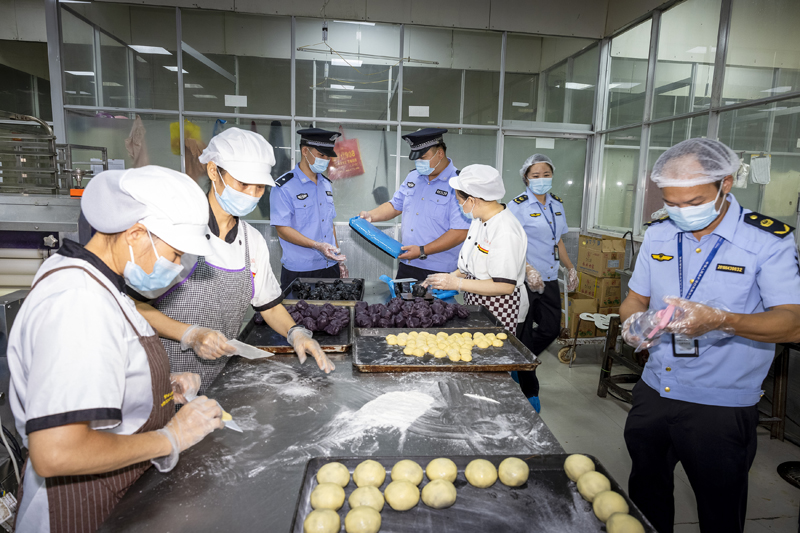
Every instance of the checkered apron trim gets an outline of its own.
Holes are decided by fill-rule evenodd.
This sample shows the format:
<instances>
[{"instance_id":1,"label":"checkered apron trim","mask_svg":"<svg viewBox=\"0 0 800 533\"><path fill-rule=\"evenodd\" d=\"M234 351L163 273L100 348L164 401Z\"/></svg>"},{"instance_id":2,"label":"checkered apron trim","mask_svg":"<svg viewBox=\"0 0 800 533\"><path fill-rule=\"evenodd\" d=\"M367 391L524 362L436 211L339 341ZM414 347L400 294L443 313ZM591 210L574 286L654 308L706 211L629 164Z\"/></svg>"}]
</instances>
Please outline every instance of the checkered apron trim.
<instances>
[{"instance_id":1,"label":"checkered apron trim","mask_svg":"<svg viewBox=\"0 0 800 533\"><path fill-rule=\"evenodd\" d=\"M516 333L520 309L521 297L520 287L518 285L510 295L485 296L464 291L464 302L470 305L481 305L487 308L503 325L506 330L513 335ZM466 279L473 280L477 278L468 273Z\"/></svg>"},{"instance_id":2,"label":"checkered apron trim","mask_svg":"<svg viewBox=\"0 0 800 533\"><path fill-rule=\"evenodd\" d=\"M233 272L219 269L208 264L203 256L199 257L195 270L185 282L163 298L155 303L155 307L169 317L181 322L219 330L229 339L235 339L238 335L248 306L251 302L254 289L254 281L250 266L249 242L246 229L242 224L241 231L244 235L245 257L245 266L242 270ZM225 366L229 358L225 356L215 360L207 360L199 358L192 349L181 350L179 341L162 338L161 340L169 356L171 372L193 372L201 375L201 386L198 394L205 394L208 388Z\"/></svg>"}]
</instances>

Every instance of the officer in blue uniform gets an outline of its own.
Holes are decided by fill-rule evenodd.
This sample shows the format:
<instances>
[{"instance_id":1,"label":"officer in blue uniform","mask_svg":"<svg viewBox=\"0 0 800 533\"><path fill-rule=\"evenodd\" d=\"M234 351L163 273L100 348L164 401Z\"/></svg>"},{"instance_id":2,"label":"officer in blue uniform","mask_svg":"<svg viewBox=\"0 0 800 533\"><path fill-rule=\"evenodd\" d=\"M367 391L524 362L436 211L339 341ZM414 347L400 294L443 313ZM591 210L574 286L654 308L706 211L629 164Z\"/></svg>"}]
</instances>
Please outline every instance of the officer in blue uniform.
<instances>
[{"instance_id":1,"label":"officer in blue uniform","mask_svg":"<svg viewBox=\"0 0 800 533\"><path fill-rule=\"evenodd\" d=\"M739 532L744 531L749 473L756 451L757 406L763 381L773 360L775 342L800 342L800 279L797 254L791 226L741 207L730 192L739 161L736 155L720 141L690 138L667 151L657 160L650 178L661 188L668 216L652 224L646 232L629 286L630 292L620 308L625 342L651 351L641 379L633 389L633 405L626 422L625 439L633 463L628 493L660 533L674 531L673 470L678 461L682 463L695 494L702 532ZM656 343L642 339L642 326L653 323L652 311L665 309L671 303L679 308Z\"/></svg>"},{"instance_id":2,"label":"officer in blue uniform","mask_svg":"<svg viewBox=\"0 0 800 533\"><path fill-rule=\"evenodd\" d=\"M443 139L446 129L425 128L401 137L410 145L411 151L409 159L415 162L415 170L411 171L391 200L370 211L362 211L359 216L371 222L386 221L402 214L402 240L404 253L399 256L400 262L396 279L411 278L422 281L432 274L453 272L457 268L459 248L466 238L470 223L462 214L454 192L449 183L450 178L458 175L458 171L446 154L447 149Z\"/></svg>"},{"instance_id":3,"label":"officer in blue uniform","mask_svg":"<svg viewBox=\"0 0 800 533\"><path fill-rule=\"evenodd\" d=\"M527 235L527 247L526 260L534 272L529 268L526 277L534 279L526 285L529 307L525 320L520 325L517 337L538 357L558 336L560 331L561 310L558 280L559 260L567 269L567 289L571 291L577 289L578 279L577 272L569 258L561 236L569 232L563 201L551 192L555 164L544 154L533 154L525 162L519 171L527 190L509 203L509 209L520 222ZM535 370L516 373L522 390L536 411L540 412L539 383Z\"/></svg>"},{"instance_id":4,"label":"officer in blue uniform","mask_svg":"<svg viewBox=\"0 0 800 533\"><path fill-rule=\"evenodd\" d=\"M349 277L344 262L346 257L339 252L334 224L336 215L331 181L321 173L327 170L330 159L337 157L333 146L340 133L314 128L299 130L301 159L293 170L280 177L270 195L270 224L276 228L283 253L281 259L282 267L280 279L281 288L285 290L297 277L330 278Z\"/></svg>"}]
</instances>

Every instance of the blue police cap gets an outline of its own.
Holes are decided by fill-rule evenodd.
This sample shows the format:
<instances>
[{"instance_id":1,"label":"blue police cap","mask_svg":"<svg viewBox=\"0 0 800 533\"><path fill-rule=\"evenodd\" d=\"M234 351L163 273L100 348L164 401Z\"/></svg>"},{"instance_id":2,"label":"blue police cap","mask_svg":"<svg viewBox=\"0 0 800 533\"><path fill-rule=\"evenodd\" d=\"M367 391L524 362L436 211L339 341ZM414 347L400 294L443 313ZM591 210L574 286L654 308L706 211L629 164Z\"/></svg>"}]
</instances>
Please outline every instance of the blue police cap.
<instances>
[{"instance_id":1,"label":"blue police cap","mask_svg":"<svg viewBox=\"0 0 800 533\"><path fill-rule=\"evenodd\" d=\"M308 128L296 131L301 137L301 145L307 145L316 149L323 154L332 157L337 157L334 148L336 139L341 135L339 132L329 131L318 128Z\"/></svg>"},{"instance_id":2,"label":"blue police cap","mask_svg":"<svg viewBox=\"0 0 800 533\"><path fill-rule=\"evenodd\" d=\"M429 148L443 143L443 134L447 133L448 129L436 128L426 128L401 136L410 146L411 150L409 157L410 160L418 160Z\"/></svg>"}]
</instances>

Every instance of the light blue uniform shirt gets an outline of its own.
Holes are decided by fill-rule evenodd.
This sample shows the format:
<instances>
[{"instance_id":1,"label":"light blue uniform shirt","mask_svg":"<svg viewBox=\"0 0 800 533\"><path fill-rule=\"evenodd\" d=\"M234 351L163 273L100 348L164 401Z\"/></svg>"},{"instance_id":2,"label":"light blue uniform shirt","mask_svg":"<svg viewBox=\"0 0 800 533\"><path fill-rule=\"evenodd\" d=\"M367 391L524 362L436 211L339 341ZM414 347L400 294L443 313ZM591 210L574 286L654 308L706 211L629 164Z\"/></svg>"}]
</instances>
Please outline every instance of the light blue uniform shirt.
<instances>
[{"instance_id":1,"label":"light blue uniform shirt","mask_svg":"<svg viewBox=\"0 0 800 533\"><path fill-rule=\"evenodd\" d=\"M469 229L470 221L463 216L454 191L448 183L450 178L457 175L457 171L449 157L448 166L434 179L429 181L428 177L420 175L416 170L409 173L407 177L390 202L395 209L402 212L402 245L424 246L437 239L450 229ZM461 247L457 245L449 250L428 255L427 259L402 260L402 262L418 268L440 272L453 272L457 267L459 251Z\"/></svg>"},{"instance_id":2,"label":"light blue uniform shirt","mask_svg":"<svg viewBox=\"0 0 800 533\"><path fill-rule=\"evenodd\" d=\"M554 249L563 235L569 232L565 211L561 199L551 193L546 194L545 205L541 204L533 194L528 191L513 199L508 205L509 209L520 222L527 236L527 246L526 259L528 263L538 270L544 281L550 281L557 280L558 276L559 261L555 260Z\"/></svg>"},{"instance_id":3,"label":"light blue uniform shirt","mask_svg":"<svg viewBox=\"0 0 800 533\"><path fill-rule=\"evenodd\" d=\"M734 196L729 194L730 207L722 221L712 233L697 240L692 233L683 233L683 291L685 296L712 249L721 236L724 240L691 298L693 302L704 303L713 300L723 304L733 313L756 314L775 306L800 303L800 275L798 271L798 257L790 226L741 208ZM673 357L671 335L664 335L659 344L652 348L642 376L643 380L663 397L700 404L731 407L752 406L758 402L762 393L762 383L774 358L775 344L754 341L736 336L714 343L699 341L699 357ZM665 296L679 296L678 235L683 232L670 220L666 219L652 225L646 232L629 286L631 290L650 299L650 309L663 310L667 305L662 301Z\"/></svg>"},{"instance_id":4,"label":"light blue uniform shirt","mask_svg":"<svg viewBox=\"0 0 800 533\"><path fill-rule=\"evenodd\" d=\"M302 172L298 164L292 171L285 174L276 180L276 186L270 192L270 222L272 226L283 226L292 227L306 237L315 241L328 243L336 246L333 230L333 221L336 216L331 182L321 174L317 174L316 184ZM316 250L296 245L279 238L282 249L281 263L288 271L303 272L322 269L337 265L336 261L329 260Z\"/></svg>"}]
</instances>

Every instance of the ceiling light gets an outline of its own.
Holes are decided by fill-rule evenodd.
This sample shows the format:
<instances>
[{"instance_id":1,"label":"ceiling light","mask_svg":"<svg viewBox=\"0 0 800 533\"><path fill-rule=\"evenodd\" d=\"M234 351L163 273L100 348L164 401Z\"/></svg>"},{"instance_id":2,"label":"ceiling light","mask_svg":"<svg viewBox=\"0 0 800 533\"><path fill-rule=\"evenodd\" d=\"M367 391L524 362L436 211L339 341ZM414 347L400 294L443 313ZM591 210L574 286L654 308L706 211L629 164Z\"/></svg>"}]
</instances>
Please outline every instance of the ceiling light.
<instances>
[{"instance_id":1,"label":"ceiling light","mask_svg":"<svg viewBox=\"0 0 800 533\"><path fill-rule=\"evenodd\" d=\"M346 61L340 58L332 58L331 64L335 66L344 66L361 67L362 63L362 60L356 60L354 59Z\"/></svg>"},{"instance_id":2,"label":"ceiling light","mask_svg":"<svg viewBox=\"0 0 800 533\"><path fill-rule=\"evenodd\" d=\"M519 102L512 102L512 106L517 107L528 107L529 105L529 103Z\"/></svg>"},{"instance_id":3,"label":"ceiling light","mask_svg":"<svg viewBox=\"0 0 800 533\"><path fill-rule=\"evenodd\" d=\"M103 81L105 82L102 83L103 86L108 87L122 87L122 85L116 82Z\"/></svg>"},{"instance_id":4,"label":"ceiling light","mask_svg":"<svg viewBox=\"0 0 800 533\"><path fill-rule=\"evenodd\" d=\"M78 93L77 92L73 90L65 90L65 93L74 95Z\"/></svg>"},{"instance_id":5,"label":"ceiling light","mask_svg":"<svg viewBox=\"0 0 800 533\"><path fill-rule=\"evenodd\" d=\"M344 109L332 108L331 108L327 110L329 111L327 112L334 113L345 113L348 111Z\"/></svg>"},{"instance_id":6,"label":"ceiling light","mask_svg":"<svg viewBox=\"0 0 800 533\"><path fill-rule=\"evenodd\" d=\"M640 83L622 82L616 82L618 83L613 83L609 85L610 90L611 89L630 89L632 88L640 85Z\"/></svg>"},{"instance_id":7,"label":"ceiling light","mask_svg":"<svg viewBox=\"0 0 800 533\"><path fill-rule=\"evenodd\" d=\"M80 91L79 94L82 95L91 96L92 93L91 93L84 91Z\"/></svg>"},{"instance_id":8,"label":"ceiling light","mask_svg":"<svg viewBox=\"0 0 800 533\"><path fill-rule=\"evenodd\" d=\"M201 89L204 87L203 86L199 84L185 83L184 87L188 89Z\"/></svg>"},{"instance_id":9,"label":"ceiling light","mask_svg":"<svg viewBox=\"0 0 800 533\"><path fill-rule=\"evenodd\" d=\"M164 68L168 70L173 72L177 72L178 68L177 66L164 66ZM187 73L189 72L184 69L182 69L182 73L185 74L189 74Z\"/></svg>"},{"instance_id":10,"label":"ceiling light","mask_svg":"<svg viewBox=\"0 0 800 533\"><path fill-rule=\"evenodd\" d=\"M162 47L155 46L139 45L129 45L129 47L139 53L144 54L167 55L173 55L169 51Z\"/></svg>"},{"instance_id":11,"label":"ceiling light","mask_svg":"<svg viewBox=\"0 0 800 533\"><path fill-rule=\"evenodd\" d=\"M330 88L332 89L341 90L354 90L354 85L331 84Z\"/></svg>"},{"instance_id":12,"label":"ceiling light","mask_svg":"<svg viewBox=\"0 0 800 533\"><path fill-rule=\"evenodd\" d=\"M375 26L375 23L367 22L354 21L334 20L333 22L337 23L348 24L360 25L371 26Z\"/></svg>"},{"instance_id":13,"label":"ceiling light","mask_svg":"<svg viewBox=\"0 0 800 533\"><path fill-rule=\"evenodd\" d=\"M64 71L67 73L76 76L91 76L93 77L95 75L93 71Z\"/></svg>"},{"instance_id":14,"label":"ceiling light","mask_svg":"<svg viewBox=\"0 0 800 533\"><path fill-rule=\"evenodd\" d=\"M344 99L348 100L353 98L351 97L353 96L349 95L332 94L328 96L328 98L333 99Z\"/></svg>"},{"instance_id":15,"label":"ceiling light","mask_svg":"<svg viewBox=\"0 0 800 533\"><path fill-rule=\"evenodd\" d=\"M702 54L707 52L708 48L704 46L698 46L691 49L687 50L687 53L691 53Z\"/></svg>"},{"instance_id":16,"label":"ceiling light","mask_svg":"<svg viewBox=\"0 0 800 533\"><path fill-rule=\"evenodd\" d=\"M195 94L193 95L195 98L208 99L217 99L217 96L208 94Z\"/></svg>"},{"instance_id":17,"label":"ceiling light","mask_svg":"<svg viewBox=\"0 0 800 533\"><path fill-rule=\"evenodd\" d=\"M564 86L568 89L578 90L582 90L594 87L594 85L571 82L566 82Z\"/></svg>"},{"instance_id":18,"label":"ceiling light","mask_svg":"<svg viewBox=\"0 0 800 533\"><path fill-rule=\"evenodd\" d=\"M92 2L85 0L59 0L60 3L71 3L84 4L88 4Z\"/></svg>"},{"instance_id":19,"label":"ceiling light","mask_svg":"<svg viewBox=\"0 0 800 533\"><path fill-rule=\"evenodd\" d=\"M571 181L570 179L567 183L568 185L572 185L573 183L572 179Z\"/></svg>"},{"instance_id":20,"label":"ceiling light","mask_svg":"<svg viewBox=\"0 0 800 533\"><path fill-rule=\"evenodd\" d=\"M790 86L780 86L782 87L777 87L760 91L763 93L771 93L776 94L788 92L793 88Z\"/></svg>"},{"instance_id":21,"label":"ceiling light","mask_svg":"<svg viewBox=\"0 0 800 533\"><path fill-rule=\"evenodd\" d=\"M618 181L617 184L617 186L621 186L624 184L620 181Z\"/></svg>"}]
</instances>

